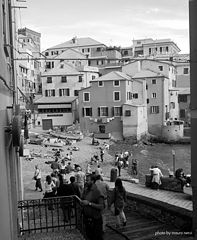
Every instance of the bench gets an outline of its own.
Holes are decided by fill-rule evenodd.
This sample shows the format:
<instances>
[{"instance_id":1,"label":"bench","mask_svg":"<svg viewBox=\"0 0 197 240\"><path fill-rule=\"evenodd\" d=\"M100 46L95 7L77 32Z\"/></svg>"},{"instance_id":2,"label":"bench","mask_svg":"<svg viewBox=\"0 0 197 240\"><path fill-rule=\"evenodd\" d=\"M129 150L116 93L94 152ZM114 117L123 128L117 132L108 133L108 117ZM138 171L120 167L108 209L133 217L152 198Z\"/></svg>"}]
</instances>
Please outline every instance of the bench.
<instances>
[{"instance_id":1,"label":"bench","mask_svg":"<svg viewBox=\"0 0 197 240\"><path fill-rule=\"evenodd\" d=\"M177 192L183 192L183 188L182 188L180 180L177 179L173 177L171 177L165 176L161 178L161 180L162 184L159 187L159 189L167 190ZM150 174L146 174L145 177L146 181L145 183L146 187L151 187L151 182L152 176Z\"/></svg>"}]
</instances>

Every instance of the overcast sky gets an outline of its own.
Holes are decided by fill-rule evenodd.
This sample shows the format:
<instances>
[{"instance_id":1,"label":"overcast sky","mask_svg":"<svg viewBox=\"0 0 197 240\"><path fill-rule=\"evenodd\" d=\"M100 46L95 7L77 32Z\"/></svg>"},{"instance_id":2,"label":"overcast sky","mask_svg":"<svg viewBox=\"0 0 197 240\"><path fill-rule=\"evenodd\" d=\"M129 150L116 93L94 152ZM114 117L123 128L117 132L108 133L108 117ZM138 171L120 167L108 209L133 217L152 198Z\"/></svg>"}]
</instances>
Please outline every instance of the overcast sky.
<instances>
[{"instance_id":1,"label":"overcast sky","mask_svg":"<svg viewBox=\"0 0 197 240\"><path fill-rule=\"evenodd\" d=\"M90 37L98 41L107 45L127 47L132 45L132 39L149 38L157 39L166 38L171 38L180 48L182 53L189 53L189 15L188 4L189 0L103 0L25 0L28 2L17 4L29 7L26 9L17 10L19 13L19 28L26 27L41 33L41 50L45 49L69 40L75 36L80 37Z\"/></svg>"}]
</instances>

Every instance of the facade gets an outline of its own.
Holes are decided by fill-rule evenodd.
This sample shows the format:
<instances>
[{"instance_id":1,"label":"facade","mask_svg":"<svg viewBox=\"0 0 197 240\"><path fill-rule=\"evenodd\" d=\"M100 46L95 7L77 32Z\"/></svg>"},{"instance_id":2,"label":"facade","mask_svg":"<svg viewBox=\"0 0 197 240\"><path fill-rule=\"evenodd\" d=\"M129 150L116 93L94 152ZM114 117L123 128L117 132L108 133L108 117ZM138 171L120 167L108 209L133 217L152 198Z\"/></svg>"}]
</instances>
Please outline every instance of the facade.
<instances>
[{"instance_id":1,"label":"facade","mask_svg":"<svg viewBox=\"0 0 197 240\"><path fill-rule=\"evenodd\" d=\"M179 48L172 40L168 39L162 39L154 40L151 38L146 38L148 39L143 39L133 40L133 56L135 57L139 57L143 56L144 57L156 57L154 56L160 57L173 56L177 54L180 50Z\"/></svg>"},{"instance_id":2,"label":"facade","mask_svg":"<svg viewBox=\"0 0 197 240\"><path fill-rule=\"evenodd\" d=\"M179 116L180 120L184 121L184 125L187 126L191 126L191 101L190 88L179 88L178 96L179 108Z\"/></svg>"},{"instance_id":3,"label":"facade","mask_svg":"<svg viewBox=\"0 0 197 240\"><path fill-rule=\"evenodd\" d=\"M145 94L146 94L144 81L134 81L126 74L116 71L114 71L91 81L91 87L79 90L79 111L80 127L83 132L91 132L102 138L111 136L116 139L120 139L123 137L131 137L138 139L147 133L146 100ZM139 95L143 92L143 96ZM138 91L140 92L133 92Z\"/></svg>"},{"instance_id":4,"label":"facade","mask_svg":"<svg viewBox=\"0 0 197 240\"><path fill-rule=\"evenodd\" d=\"M0 213L2 220L0 226L1 239L16 240L18 232L17 215L17 201L22 199L21 172L21 168L20 159L18 155L17 147L13 147L13 135L10 131L10 126L12 123L12 119L16 112L17 99L15 93L16 87L17 85L15 75L16 77L15 65L13 61L15 54L15 43L14 45L15 33L14 28L16 23L15 14L15 10L11 7L18 4L14 1L3 0L5 1L0 1L0 74L0 151L1 155L0 166L0 193Z\"/></svg>"},{"instance_id":5,"label":"facade","mask_svg":"<svg viewBox=\"0 0 197 240\"><path fill-rule=\"evenodd\" d=\"M138 60L123 66L122 67L122 71L130 76L134 79L142 79L146 81L147 97L147 109L148 125L148 129L149 133L157 135L162 136L162 127L167 119L176 119L179 117L178 94L178 90L174 87L176 86L175 69L173 65L167 63L154 60L149 60Z\"/></svg>"},{"instance_id":6,"label":"facade","mask_svg":"<svg viewBox=\"0 0 197 240\"><path fill-rule=\"evenodd\" d=\"M189 88L190 86L190 63L188 62L177 62L175 63L176 69L176 86L179 88Z\"/></svg>"},{"instance_id":7,"label":"facade","mask_svg":"<svg viewBox=\"0 0 197 240\"><path fill-rule=\"evenodd\" d=\"M47 130L52 129L55 127L65 127L70 126L75 122L76 118L77 111L76 106L76 97L42 97L35 101L36 109L37 109L35 115L35 122L36 126L40 126L43 130Z\"/></svg>"}]
</instances>

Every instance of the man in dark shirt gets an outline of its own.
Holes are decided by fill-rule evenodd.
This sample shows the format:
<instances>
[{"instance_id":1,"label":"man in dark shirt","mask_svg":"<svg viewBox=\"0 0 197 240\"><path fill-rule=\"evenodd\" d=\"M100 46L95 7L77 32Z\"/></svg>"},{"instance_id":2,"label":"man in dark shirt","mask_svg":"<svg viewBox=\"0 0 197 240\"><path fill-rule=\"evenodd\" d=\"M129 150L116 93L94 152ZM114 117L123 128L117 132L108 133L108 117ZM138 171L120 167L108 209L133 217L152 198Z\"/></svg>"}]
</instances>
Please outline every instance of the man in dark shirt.
<instances>
[{"instance_id":1,"label":"man in dark shirt","mask_svg":"<svg viewBox=\"0 0 197 240\"><path fill-rule=\"evenodd\" d=\"M53 171L59 170L58 171L60 170L60 164L58 162L58 156L57 158L56 156L55 161L54 160L51 164L51 169L53 169Z\"/></svg>"},{"instance_id":2,"label":"man in dark shirt","mask_svg":"<svg viewBox=\"0 0 197 240\"><path fill-rule=\"evenodd\" d=\"M88 175L86 184L82 197L82 202L84 207L83 211L84 215L84 221L87 238L90 240L103 240L103 236L102 225L103 224L102 217L102 212L104 208L104 197L98 189L96 185L95 184L95 176L93 175Z\"/></svg>"},{"instance_id":3,"label":"man in dark shirt","mask_svg":"<svg viewBox=\"0 0 197 240\"><path fill-rule=\"evenodd\" d=\"M81 197L80 194L79 186L78 185L75 181L75 177L73 176L70 177L70 182L72 183L69 184L71 195L76 195L80 198Z\"/></svg>"}]
</instances>

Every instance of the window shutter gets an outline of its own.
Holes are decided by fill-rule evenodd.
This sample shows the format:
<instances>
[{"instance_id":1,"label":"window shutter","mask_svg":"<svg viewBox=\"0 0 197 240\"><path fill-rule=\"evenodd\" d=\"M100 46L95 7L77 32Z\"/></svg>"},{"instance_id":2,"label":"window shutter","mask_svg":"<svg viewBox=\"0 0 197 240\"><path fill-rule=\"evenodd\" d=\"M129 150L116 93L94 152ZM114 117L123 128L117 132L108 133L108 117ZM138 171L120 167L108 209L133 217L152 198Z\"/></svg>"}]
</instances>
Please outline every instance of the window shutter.
<instances>
[{"instance_id":1,"label":"window shutter","mask_svg":"<svg viewBox=\"0 0 197 240\"><path fill-rule=\"evenodd\" d=\"M84 118L84 108L82 108L82 115Z\"/></svg>"},{"instance_id":2,"label":"window shutter","mask_svg":"<svg viewBox=\"0 0 197 240\"><path fill-rule=\"evenodd\" d=\"M108 107L106 107L106 116L108 116Z\"/></svg>"},{"instance_id":3,"label":"window shutter","mask_svg":"<svg viewBox=\"0 0 197 240\"><path fill-rule=\"evenodd\" d=\"M159 106L157 106L157 113L159 113Z\"/></svg>"},{"instance_id":4,"label":"window shutter","mask_svg":"<svg viewBox=\"0 0 197 240\"><path fill-rule=\"evenodd\" d=\"M98 106L98 115L100 118L100 108Z\"/></svg>"},{"instance_id":5,"label":"window shutter","mask_svg":"<svg viewBox=\"0 0 197 240\"><path fill-rule=\"evenodd\" d=\"M114 115L114 107L112 107L112 118Z\"/></svg>"},{"instance_id":6,"label":"window shutter","mask_svg":"<svg viewBox=\"0 0 197 240\"><path fill-rule=\"evenodd\" d=\"M122 107L120 107L120 116L124 115L122 114L123 110L122 112Z\"/></svg>"},{"instance_id":7,"label":"window shutter","mask_svg":"<svg viewBox=\"0 0 197 240\"><path fill-rule=\"evenodd\" d=\"M90 116L92 116L92 108L90 108Z\"/></svg>"},{"instance_id":8,"label":"window shutter","mask_svg":"<svg viewBox=\"0 0 197 240\"><path fill-rule=\"evenodd\" d=\"M61 91L61 89L59 89L59 96L62 96Z\"/></svg>"}]
</instances>

